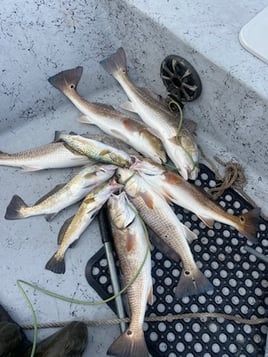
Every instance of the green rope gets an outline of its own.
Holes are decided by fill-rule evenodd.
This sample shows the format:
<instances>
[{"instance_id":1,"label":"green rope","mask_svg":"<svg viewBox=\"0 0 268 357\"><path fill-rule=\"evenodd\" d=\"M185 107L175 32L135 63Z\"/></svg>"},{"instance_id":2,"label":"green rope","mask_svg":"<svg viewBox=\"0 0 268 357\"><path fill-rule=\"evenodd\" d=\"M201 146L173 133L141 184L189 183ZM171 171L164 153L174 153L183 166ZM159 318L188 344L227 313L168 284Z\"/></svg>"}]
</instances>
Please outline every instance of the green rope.
<instances>
[{"instance_id":1,"label":"green rope","mask_svg":"<svg viewBox=\"0 0 268 357\"><path fill-rule=\"evenodd\" d=\"M17 280L16 283L19 289L27 303L31 311L32 318L33 322L34 330L33 340L33 344L30 357L34 357L36 348L38 331L38 327L37 318L33 307L30 300L21 285L22 282L23 284L23 281L19 280Z\"/></svg>"},{"instance_id":2,"label":"green rope","mask_svg":"<svg viewBox=\"0 0 268 357\"><path fill-rule=\"evenodd\" d=\"M123 183L123 185L126 185L128 181L129 181L136 175L136 171L134 171L133 174L130 175ZM137 211L136 214L138 215Z\"/></svg>"},{"instance_id":3,"label":"green rope","mask_svg":"<svg viewBox=\"0 0 268 357\"><path fill-rule=\"evenodd\" d=\"M65 296L42 288L35 284L33 284L23 280L17 280L17 283L26 285L44 294L63 301L76 304L85 305L96 306L100 305L105 304L115 299L119 296L123 294L135 281L140 273L144 265L148 255L149 250L149 246L146 251L146 253L141 265L129 283L116 294L115 294L108 298L104 300L96 301L90 302L92 301L86 301L70 298ZM148 237L148 233L146 230L146 234Z\"/></svg>"},{"instance_id":4,"label":"green rope","mask_svg":"<svg viewBox=\"0 0 268 357\"><path fill-rule=\"evenodd\" d=\"M179 103L172 99L168 104L169 109L172 113L173 111L171 106L174 105L178 108L179 112L179 119L177 131L176 138L178 142L179 140L179 135L181 130L183 119L183 112L179 104ZM181 145L181 146L184 151L189 157L192 163L193 168L192 168L190 172L191 172L196 168L198 163L194 161L190 153Z\"/></svg>"},{"instance_id":5,"label":"green rope","mask_svg":"<svg viewBox=\"0 0 268 357\"><path fill-rule=\"evenodd\" d=\"M34 357L37 342L38 328L37 318L33 307L26 293L21 285L23 284L32 288L44 294L57 299L67 302L83 305L87 305L96 306L108 303L124 293L135 281L143 268L149 253L150 247L149 235L146 227L142 219L136 210L134 210L132 206L128 206L133 210L143 226L147 242L147 248L142 262L139 268L133 277L127 285L116 294L104 300L90 302L88 301L84 301L67 297L50 291L40 287L35 284L32 284L26 281L20 279L16 282L19 289L23 295L26 301L30 308L32 316L33 321L34 331L33 345L30 357ZM135 173L128 179L128 180L133 177Z\"/></svg>"},{"instance_id":6,"label":"green rope","mask_svg":"<svg viewBox=\"0 0 268 357\"><path fill-rule=\"evenodd\" d=\"M183 112L179 104L179 103L172 99L168 104L169 109L172 113L173 111L171 107L172 103L173 104L179 109L179 121L178 125L176 138L178 139L179 134L181 129L183 118Z\"/></svg>"}]
</instances>

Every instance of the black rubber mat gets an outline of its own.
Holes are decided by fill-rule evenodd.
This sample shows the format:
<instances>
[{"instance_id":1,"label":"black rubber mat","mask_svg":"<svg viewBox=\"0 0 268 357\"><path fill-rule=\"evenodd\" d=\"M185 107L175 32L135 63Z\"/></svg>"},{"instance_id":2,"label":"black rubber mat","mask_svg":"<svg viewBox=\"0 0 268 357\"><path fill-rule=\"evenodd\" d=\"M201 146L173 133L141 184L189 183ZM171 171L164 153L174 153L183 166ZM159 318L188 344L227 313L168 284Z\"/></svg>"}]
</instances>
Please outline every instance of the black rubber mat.
<instances>
[{"instance_id":1,"label":"black rubber mat","mask_svg":"<svg viewBox=\"0 0 268 357\"><path fill-rule=\"evenodd\" d=\"M237 231L223 224L215 223L214 228L210 230L192 213L176 206L175 211L181 221L198 234L198 240L191 243L191 249L197 264L214 286L214 291L201 295L176 299L173 291L178 281L181 269L180 265L166 258L161 252L154 248L152 252L152 273L154 285L154 304L147 307L146 316L201 312L217 312L240 316L246 318L262 318L267 316L268 298L268 283L267 266L260 260L245 250L244 246L248 244L246 238L242 237ZM215 356L228 357L234 356L245 357L264 357L267 326L263 325L247 325L229 321L221 318L213 319L209 318L176 320L172 322L163 322L145 323L144 328L147 345L152 357L211 357ZM86 274L89 284L93 286L103 299L113 294L104 250L102 248L96 255L91 258L86 267ZM232 189L227 189L223 196L218 199L218 203L228 212L236 214L252 208L245 200ZM268 255L268 222L260 218L258 234L258 243L253 247L261 253ZM199 178L194 182L198 186L202 186L205 190L217 184L213 172L201 164ZM115 311L115 307L112 302L108 305Z\"/></svg>"}]
</instances>

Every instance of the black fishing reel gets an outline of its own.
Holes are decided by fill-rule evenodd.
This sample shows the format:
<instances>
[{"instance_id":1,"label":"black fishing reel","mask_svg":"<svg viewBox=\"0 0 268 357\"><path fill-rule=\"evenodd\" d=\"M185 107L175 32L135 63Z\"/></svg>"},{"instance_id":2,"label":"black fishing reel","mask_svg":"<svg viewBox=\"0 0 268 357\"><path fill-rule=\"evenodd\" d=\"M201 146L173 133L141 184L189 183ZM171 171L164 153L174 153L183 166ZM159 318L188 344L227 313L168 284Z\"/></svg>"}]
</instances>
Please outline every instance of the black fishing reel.
<instances>
[{"instance_id":1,"label":"black fishing reel","mask_svg":"<svg viewBox=\"0 0 268 357\"><path fill-rule=\"evenodd\" d=\"M160 76L168 92L168 101L170 97L170 109L175 112L178 111L177 104L172 105L172 101L179 104L182 110L184 102L190 102L196 99L200 96L202 90L202 86L200 78L197 72L193 66L185 59L179 56L175 55L169 55L162 61L160 69Z\"/></svg>"}]
</instances>

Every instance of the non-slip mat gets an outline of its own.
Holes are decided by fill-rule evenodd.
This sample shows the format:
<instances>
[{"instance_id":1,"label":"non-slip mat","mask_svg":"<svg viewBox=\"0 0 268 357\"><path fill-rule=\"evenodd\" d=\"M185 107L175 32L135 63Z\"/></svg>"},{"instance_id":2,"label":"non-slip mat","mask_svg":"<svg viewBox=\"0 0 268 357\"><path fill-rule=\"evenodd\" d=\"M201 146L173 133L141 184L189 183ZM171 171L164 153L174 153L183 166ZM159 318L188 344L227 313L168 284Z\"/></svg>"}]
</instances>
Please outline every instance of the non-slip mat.
<instances>
[{"instance_id":1,"label":"non-slip mat","mask_svg":"<svg viewBox=\"0 0 268 357\"><path fill-rule=\"evenodd\" d=\"M247 240L230 227L216 222L213 229L207 228L194 214L179 207L175 206L175 211L181 221L198 234L198 240L191 244L191 249L198 266L214 286L214 291L201 295L176 299L173 292L178 281L181 269L180 265L168 259L154 247L152 254L152 273L154 285L154 304L147 307L146 316L201 312L217 312L240 316L246 318L262 318L267 316L268 298L268 282L267 267L264 262L244 250ZM215 356L228 357L263 357L265 346L267 327L263 325L246 325L219 318L214 318L176 320L172 322L157 322L144 324L145 336L149 351L153 357L211 357ZM86 269L86 276L89 282L103 299L113 294L104 249L102 249L89 260ZM232 189L227 189L223 196L218 199L218 203L228 212L238 214L245 209L251 209L250 205ZM260 218L258 234L258 243L254 248L266 255L268 254L268 223ZM206 189L215 186L217 182L213 173L204 165L200 165L200 175L194 183ZM108 304L115 312L115 307L112 302Z\"/></svg>"}]
</instances>

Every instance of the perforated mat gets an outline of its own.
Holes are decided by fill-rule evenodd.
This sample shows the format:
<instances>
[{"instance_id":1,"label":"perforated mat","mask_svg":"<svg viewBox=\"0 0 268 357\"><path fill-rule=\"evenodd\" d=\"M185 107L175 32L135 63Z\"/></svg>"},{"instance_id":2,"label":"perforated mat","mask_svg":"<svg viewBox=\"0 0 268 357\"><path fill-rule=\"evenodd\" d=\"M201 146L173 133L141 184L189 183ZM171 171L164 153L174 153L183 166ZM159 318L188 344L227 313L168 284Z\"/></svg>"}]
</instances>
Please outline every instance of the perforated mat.
<instances>
[{"instance_id":1,"label":"perforated mat","mask_svg":"<svg viewBox=\"0 0 268 357\"><path fill-rule=\"evenodd\" d=\"M199 267L214 286L214 291L201 295L176 299L173 292L179 278L181 269L180 265L166 258L161 252L154 248L152 252L152 273L154 284L154 304L147 307L146 316L201 312L217 312L240 316L246 318L263 318L267 313L268 299L267 290L268 284L267 265L253 255L248 253L243 247L249 243L237 231L223 224L215 223L214 228L209 230L193 213L176 206L175 211L181 221L198 234L198 240L191 244L191 249ZM215 356L264 357L267 326L263 325L246 325L219 318L214 318L176 320L172 322L157 322L144 324L145 337L150 353L153 357L211 357ZM102 249L87 263L86 274L89 284L93 286L103 299L112 295L112 289L104 249ZM245 200L232 189L227 189L223 196L218 199L218 203L228 212L236 214L252 208ZM268 250L268 222L260 218L258 234L258 244L254 248L266 255ZM217 184L213 172L201 164L199 178L194 182L198 186L202 186L205 190ZM115 311L115 307L112 302L108 305Z\"/></svg>"}]
</instances>

